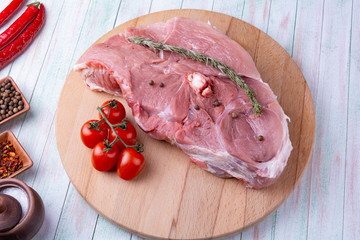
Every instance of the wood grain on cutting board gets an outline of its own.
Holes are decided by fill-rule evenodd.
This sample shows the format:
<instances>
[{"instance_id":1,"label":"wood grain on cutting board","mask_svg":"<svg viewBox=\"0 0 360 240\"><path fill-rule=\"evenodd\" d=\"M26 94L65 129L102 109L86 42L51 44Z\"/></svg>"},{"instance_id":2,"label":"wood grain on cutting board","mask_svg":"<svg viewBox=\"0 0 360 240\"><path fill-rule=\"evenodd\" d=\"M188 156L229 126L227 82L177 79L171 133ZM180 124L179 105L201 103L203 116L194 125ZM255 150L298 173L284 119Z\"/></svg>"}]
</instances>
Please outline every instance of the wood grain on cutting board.
<instances>
[{"instance_id":1,"label":"wood grain on cutting board","mask_svg":"<svg viewBox=\"0 0 360 240\"><path fill-rule=\"evenodd\" d=\"M285 112L291 119L289 125L291 141L294 147L287 166L279 179L274 185L262 190L246 189L238 180L218 178L202 170L190 162L187 156L170 144L152 139L137 128L140 142L145 143L146 166L141 174L133 181L125 182L118 177L115 172L101 174L92 168L90 158L91 151L82 145L79 134L81 125L87 120L97 118L96 107L112 97L108 94L93 92L86 87L78 73L71 72L66 80L58 105L56 121L56 134L59 152L64 167L73 184L86 201L102 215L111 221L128 230L147 237L176 238L193 238L222 237L243 230L264 218L279 206L293 190L305 170L312 149L315 131L314 109L310 92L301 72L286 51L266 34L236 18L217 13L199 10L171 10L143 16L123 24L103 36L99 41L103 41L131 26L141 26L179 16L189 17L210 22L249 51L264 81L269 83ZM127 108L128 117L132 123L135 123L129 108ZM124 103L123 99L117 98Z\"/></svg>"}]
</instances>

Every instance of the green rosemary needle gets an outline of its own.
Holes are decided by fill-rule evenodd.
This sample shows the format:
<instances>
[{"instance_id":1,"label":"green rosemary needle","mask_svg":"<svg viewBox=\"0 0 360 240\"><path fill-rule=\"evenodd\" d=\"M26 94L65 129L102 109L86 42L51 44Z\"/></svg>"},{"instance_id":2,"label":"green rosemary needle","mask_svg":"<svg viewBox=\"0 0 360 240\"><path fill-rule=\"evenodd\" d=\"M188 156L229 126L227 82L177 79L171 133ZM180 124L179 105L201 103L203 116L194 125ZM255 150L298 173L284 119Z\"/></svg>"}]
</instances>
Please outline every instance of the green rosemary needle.
<instances>
[{"instance_id":1,"label":"green rosemary needle","mask_svg":"<svg viewBox=\"0 0 360 240\"><path fill-rule=\"evenodd\" d=\"M229 76L229 78L237 83L240 87L244 89L250 100L252 104L254 110L254 114L256 115L260 114L262 107L260 103L256 100L254 92L245 82L241 77L228 66L224 64L217 60L203 54L187 49L175 46L165 44L162 42L154 42L150 39L136 36L132 36L127 38L132 43L153 49L155 52L158 50L168 51L177 53L187 58L190 58L199 62L202 62L206 64L211 66L212 68L220 70L223 73Z\"/></svg>"}]
</instances>

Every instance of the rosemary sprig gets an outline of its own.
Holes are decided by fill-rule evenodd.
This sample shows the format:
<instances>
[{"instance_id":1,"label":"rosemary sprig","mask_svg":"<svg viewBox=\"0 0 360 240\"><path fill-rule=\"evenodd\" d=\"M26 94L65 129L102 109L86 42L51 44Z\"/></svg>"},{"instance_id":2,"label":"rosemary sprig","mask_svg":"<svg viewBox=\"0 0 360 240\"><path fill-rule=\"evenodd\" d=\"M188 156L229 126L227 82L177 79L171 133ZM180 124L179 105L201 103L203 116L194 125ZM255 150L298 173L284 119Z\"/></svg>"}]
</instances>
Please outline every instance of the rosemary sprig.
<instances>
[{"instance_id":1,"label":"rosemary sprig","mask_svg":"<svg viewBox=\"0 0 360 240\"><path fill-rule=\"evenodd\" d=\"M210 65L212 68L220 70L223 73L229 76L229 78L237 83L240 87L244 89L250 100L252 104L254 110L254 114L256 115L260 114L262 107L260 103L256 100L254 92L237 73L233 71L230 67L224 64L217 60L203 54L187 49L175 46L165 44L162 42L154 42L150 39L136 36L133 36L126 38L130 41L135 44L136 44L153 49L155 52L158 50L168 51L178 53L187 58L190 58L196 61L205 63L206 65Z\"/></svg>"}]
</instances>

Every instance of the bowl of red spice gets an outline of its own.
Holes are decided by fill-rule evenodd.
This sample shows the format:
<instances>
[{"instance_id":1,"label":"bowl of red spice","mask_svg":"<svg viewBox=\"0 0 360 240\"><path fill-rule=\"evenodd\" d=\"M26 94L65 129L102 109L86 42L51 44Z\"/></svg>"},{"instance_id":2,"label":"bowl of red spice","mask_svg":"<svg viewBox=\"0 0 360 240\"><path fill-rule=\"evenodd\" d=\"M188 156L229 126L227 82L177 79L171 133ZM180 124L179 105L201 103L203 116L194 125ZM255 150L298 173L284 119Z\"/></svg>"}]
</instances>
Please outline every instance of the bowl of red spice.
<instances>
[{"instance_id":1,"label":"bowl of red spice","mask_svg":"<svg viewBox=\"0 0 360 240\"><path fill-rule=\"evenodd\" d=\"M29 104L18 87L15 82L11 77L8 76L0 80L0 125L26 112L31 108Z\"/></svg>"},{"instance_id":2,"label":"bowl of red spice","mask_svg":"<svg viewBox=\"0 0 360 240\"><path fill-rule=\"evenodd\" d=\"M30 168L33 164L33 162L19 142L13 133L9 130L0 134L0 180L6 178L12 178L16 176L26 170Z\"/></svg>"}]
</instances>

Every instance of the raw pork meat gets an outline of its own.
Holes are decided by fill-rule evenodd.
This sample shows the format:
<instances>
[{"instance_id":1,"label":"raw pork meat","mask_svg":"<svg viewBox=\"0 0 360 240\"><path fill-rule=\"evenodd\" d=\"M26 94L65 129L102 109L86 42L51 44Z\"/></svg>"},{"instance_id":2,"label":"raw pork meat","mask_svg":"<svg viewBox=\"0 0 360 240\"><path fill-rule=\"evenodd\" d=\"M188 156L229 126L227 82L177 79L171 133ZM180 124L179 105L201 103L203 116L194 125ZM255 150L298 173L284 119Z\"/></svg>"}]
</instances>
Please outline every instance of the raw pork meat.
<instances>
[{"instance_id":1,"label":"raw pork meat","mask_svg":"<svg viewBox=\"0 0 360 240\"><path fill-rule=\"evenodd\" d=\"M125 98L132 111L138 125L153 138L170 142L184 151L194 163L219 177L233 177L243 180L248 187L261 188L274 183L284 169L292 149L290 141L286 116L269 86L262 81L251 57L241 46L208 24L187 18L175 18L163 23L156 23L143 27L126 29L125 35L116 35L105 42L92 46L80 59L73 69L80 72L85 82L92 90L103 91ZM236 71L254 91L257 99L263 107L261 114L254 117L252 105L243 89L219 71L208 66L183 57L179 54L166 52L156 52L130 42L125 37L136 36L151 38L154 42L163 41L167 44L174 45L200 52L221 61ZM149 84L150 79L154 81L154 85ZM165 85L159 88L161 82Z\"/></svg>"}]
</instances>

